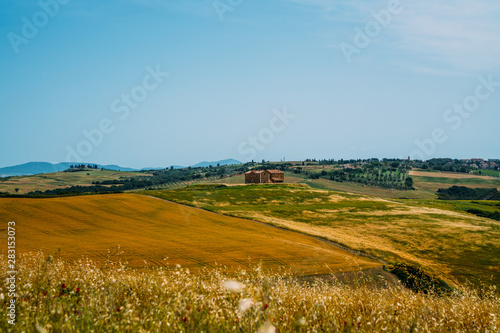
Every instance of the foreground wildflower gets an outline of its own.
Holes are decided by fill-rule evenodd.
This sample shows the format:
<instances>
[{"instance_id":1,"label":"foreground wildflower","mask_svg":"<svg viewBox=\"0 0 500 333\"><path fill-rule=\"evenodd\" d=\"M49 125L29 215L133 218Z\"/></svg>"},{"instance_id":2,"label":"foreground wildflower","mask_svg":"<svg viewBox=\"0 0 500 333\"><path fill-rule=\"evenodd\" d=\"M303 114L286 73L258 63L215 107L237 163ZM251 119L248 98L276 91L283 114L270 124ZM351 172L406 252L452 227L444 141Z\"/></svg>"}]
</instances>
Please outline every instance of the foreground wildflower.
<instances>
[{"instance_id":1,"label":"foreground wildflower","mask_svg":"<svg viewBox=\"0 0 500 333\"><path fill-rule=\"evenodd\" d=\"M257 268L243 272L218 269L208 269L198 273L188 272L185 268L179 267L144 270L131 269L120 263L107 263L104 267L86 259L72 264L53 258L47 261L42 254L23 256L18 259L20 281L16 311L16 328L11 327L6 321L0 321L0 332L91 332L259 332L263 333L296 331L325 332L383 332L500 332L500 297L494 286L476 289L464 285L460 291L446 296L429 293L416 293L399 284L374 288L368 281L345 283L334 281L305 284L287 275L270 273ZM10 297L4 285L0 291L0 316L6 317ZM7 258L0 255L0 265L7 265Z\"/></svg>"}]
</instances>

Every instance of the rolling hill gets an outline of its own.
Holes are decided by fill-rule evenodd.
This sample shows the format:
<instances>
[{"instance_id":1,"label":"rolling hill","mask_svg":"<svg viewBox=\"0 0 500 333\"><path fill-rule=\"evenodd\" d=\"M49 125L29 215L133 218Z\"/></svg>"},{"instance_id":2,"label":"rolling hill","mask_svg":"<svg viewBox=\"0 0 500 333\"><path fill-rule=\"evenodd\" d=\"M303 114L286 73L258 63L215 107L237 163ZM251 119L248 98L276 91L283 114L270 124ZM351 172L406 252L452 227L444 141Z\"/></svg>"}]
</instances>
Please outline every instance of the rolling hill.
<instances>
[{"instance_id":1,"label":"rolling hill","mask_svg":"<svg viewBox=\"0 0 500 333\"><path fill-rule=\"evenodd\" d=\"M436 192L439 188L449 188L453 186L461 186L473 188L496 188L500 189L500 178L496 177L480 175L475 175L459 173L437 172L412 171L410 173L414 180L416 188L422 191Z\"/></svg>"},{"instance_id":2,"label":"rolling hill","mask_svg":"<svg viewBox=\"0 0 500 333\"><path fill-rule=\"evenodd\" d=\"M102 263L108 259L126 261L133 267L181 265L192 270L207 267L225 266L229 269L243 268L262 263L264 269L277 270L281 267L288 267L297 275L324 274L332 272L355 270L380 266L379 262L352 254L320 240L291 231L287 231L257 222L225 216L143 195L131 194L115 194L44 199L0 198L0 221L16 221L17 245L18 253L35 252L41 250L46 254L54 254L70 262L86 256ZM7 236L6 223L0 227L2 238Z\"/></svg>"},{"instance_id":3,"label":"rolling hill","mask_svg":"<svg viewBox=\"0 0 500 333\"><path fill-rule=\"evenodd\" d=\"M389 200L343 192L312 189L306 185L296 184L270 185L263 184L248 186L225 186L196 185L174 190L142 192L172 201L192 205L231 216L248 218L325 238L353 249L363 251L390 262L404 262L416 265L453 283L462 283L466 280L496 284L500 283L500 222L466 213L470 209L479 209L493 212L498 210L500 202L445 202L438 200Z\"/></svg>"}]
</instances>

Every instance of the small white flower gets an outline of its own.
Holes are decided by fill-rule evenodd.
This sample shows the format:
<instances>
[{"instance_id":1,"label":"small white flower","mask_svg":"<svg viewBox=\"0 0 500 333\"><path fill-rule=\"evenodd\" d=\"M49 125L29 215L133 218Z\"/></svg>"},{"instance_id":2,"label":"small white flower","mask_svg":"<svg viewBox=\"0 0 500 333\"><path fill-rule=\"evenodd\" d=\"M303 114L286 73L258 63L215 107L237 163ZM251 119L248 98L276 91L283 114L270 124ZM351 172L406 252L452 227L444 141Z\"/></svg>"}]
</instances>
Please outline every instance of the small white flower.
<instances>
[{"instance_id":1,"label":"small white flower","mask_svg":"<svg viewBox=\"0 0 500 333\"><path fill-rule=\"evenodd\" d=\"M45 328L43 326L38 323L37 322L36 327L37 331L40 333L45 333L47 332Z\"/></svg>"},{"instance_id":2,"label":"small white flower","mask_svg":"<svg viewBox=\"0 0 500 333\"><path fill-rule=\"evenodd\" d=\"M240 313L244 313L254 305L254 303L253 299L250 298L240 299L238 308L240 312Z\"/></svg>"},{"instance_id":3,"label":"small white flower","mask_svg":"<svg viewBox=\"0 0 500 333\"><path fill-rule=\"evenodd\" d=\"M305 318L303 317L302 317L298 320L298 324L302 326L305 326L307 323Z\"/></svg>"},{"instance_id":4,"label":"small white flower","mask_svg":"<svg viewBox=\"0 0 500 333\"><path fill-rule=\"evenodd\" d=\"M240 283L236 281L230 280L225 280L222 284L225 289L232 292L240 292L243 288L244 286Z\"/></svg>"},{"instance_id":5,"label":"small white flower","mask_svg":"<svg viewBox=\"0 0 500 333\"><path fill-rule=\"evenodd\" d=\"M257 332L258 333L272 333L276 332L276 330L274 326L269 322L266 322L262 327L261 326Z\"/></svg>"}]
</instances>

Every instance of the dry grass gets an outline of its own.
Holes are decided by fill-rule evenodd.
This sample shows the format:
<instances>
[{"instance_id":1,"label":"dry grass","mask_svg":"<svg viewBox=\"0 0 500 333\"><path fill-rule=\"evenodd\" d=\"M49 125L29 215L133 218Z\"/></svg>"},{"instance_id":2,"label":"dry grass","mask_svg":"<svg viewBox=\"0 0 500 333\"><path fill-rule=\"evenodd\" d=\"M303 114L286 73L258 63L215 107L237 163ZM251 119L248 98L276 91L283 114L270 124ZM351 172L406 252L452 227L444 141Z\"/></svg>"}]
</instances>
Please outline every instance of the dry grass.
<instances>
[{"instance_id":1,"label":"dry grass","mask_svg":"<svg viewBox=\"0 0 500 333\"><path fill-rule=\"evenodd\" d=\"M358 266L365 268L379 266L380 262L354 256L350 253L314 238L251 221L217 214L145 196L127 193L121 194L68 197L44 199L0 198L0 221L16 221L19 253L42 250L48 253L55 253L67 260L76 260L84 256L103 263L109 257L120 258L135 267L154 266L172 266L179 264L192 270L223 265L231 269L237 269L261 262L264 268L273 269L283 266L289 267L296 275L321 274L352 270ZM1 234L6 235L6 225L0 226Z\"/></svg>"},{"instance_id":2,"label":"dry grass","mask_svg":"<svg viewBox=\"0 0 500 333\"><path fill-rule=\"evenodd\" d=\"M310 284L300 283L285 272L270 273L258 267L229 274L219 269L209 269L197 275L182 267L172 269L158 268L148 271L131 269L122 263L110 262L104 268L86 259L71 264L61 260L45 259L41 253L34 255L24 255L19 260L17 319L15 330L4 320L0 320L0 330L4 332L231 332L464 332L497 332L500 328L500 299L493 289L481 289L476 291L463 287L461 292L448 296L414 293L400 286L389 286L382 288L369 288L370 281L362 278L348 285L338 281L326 283L320 281ZM6 319L8 299L5 284L0 291L0 316ZM0 256L1 268L7 265L5 256Z\"/></svg>"}]
</instances>

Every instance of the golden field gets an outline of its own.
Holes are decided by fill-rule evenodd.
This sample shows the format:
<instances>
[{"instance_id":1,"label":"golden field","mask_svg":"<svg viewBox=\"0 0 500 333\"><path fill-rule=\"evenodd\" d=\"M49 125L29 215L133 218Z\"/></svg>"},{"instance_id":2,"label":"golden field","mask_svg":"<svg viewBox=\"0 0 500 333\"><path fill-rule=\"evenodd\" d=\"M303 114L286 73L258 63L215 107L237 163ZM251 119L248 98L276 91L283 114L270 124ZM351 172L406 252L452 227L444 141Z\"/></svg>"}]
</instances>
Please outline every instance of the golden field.
<instances>
[{"instance_id":1,"label":"golden field","mask_svg":"<svg viewBox=\"0 0 500 333\"><path fill-rule=\"evenodd\" d=\"M380 266L379 262L363 257L359 257L319 240L295 232L283 230L257 222L220 215L146 196L128 193L117 194L51 198L47 199L0 198L0 221L16 221L17 247L18 253L43 251L48 254L54 254L68 261L78 260L84 256L100 262L111 260L121 260L134 267L181 265L192 270L214 267L226 266L232 270L262 263L264 269L278 269L288 267L297 275L321 274ZM6 222L1 228L1 236L6 239Z\"/></svg>"}]
</instances>

